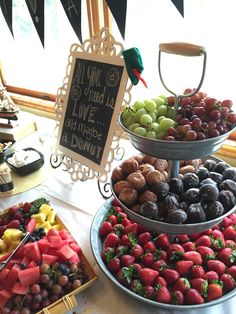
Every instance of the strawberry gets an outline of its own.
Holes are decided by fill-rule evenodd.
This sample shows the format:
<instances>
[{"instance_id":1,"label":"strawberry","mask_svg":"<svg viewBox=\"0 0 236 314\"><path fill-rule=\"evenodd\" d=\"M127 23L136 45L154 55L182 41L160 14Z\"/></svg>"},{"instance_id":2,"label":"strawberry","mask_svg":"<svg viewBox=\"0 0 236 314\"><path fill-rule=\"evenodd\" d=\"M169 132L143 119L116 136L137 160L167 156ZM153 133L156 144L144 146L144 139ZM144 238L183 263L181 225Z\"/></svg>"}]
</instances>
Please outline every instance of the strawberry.
<instances>
[{"instance_id":1,"label":"strawberry","mask_svg":"<svg viewBox=\"0 0 236 314\"><path fill-rule=\"evenodd\" d=\"M176 236L176 242L182 244L190 241L190 237L186 234L179 234L177 235Z\"/></svg>"},{"instance_id":2,"label":"strawberry","mask_svg":"<svg viewBox=\"0 0 236 314\"><path fill-rule=\"evenodd\" d=\"M165 279L161 276L159 276L155 279L154 284L154 286L163 286L167 287L167 283Z\"/></svg>"},{"instance_id":3,"label":"strawberry","mask_svg":"<svg viewBox=\"0 0 236 314\"><path fill-rule=\"evenodd\" d=\"M212 244L210 236L206 235L201 235L195 242L196 246L202 246L211 247L211 242Z\"/></svg>"},{"instance_id":4,"label":"strawberry","mask_svg":"<svg viewBox=\"0 0 236 314\"><path fill-rule=\"evenodd\" d=\"M132 247L131 252L131 256L132 254L135 258L136 259L140 258L144 253L144 251L141 245L137 244L136 244Z\"/></svg>"},{"instance_id":5,"label":"strawberry","mask_svg":"<svg viewBox=\"0 0 236 314\"><path fill-rule=\"evenodd\" d=\"M225 273L226 269L226 265L222 262L218 260L208 260L207 262L207 266L208 270L212 270L217 272L219 276Z\"/></svg>"},{"instance_id":6,"label":"strawberry","mask_svg":"<svg viewBox=\"0 0 236 314\"><path fill-rule=\"evenodd\" d=\"M146 285L145 288L145 297L149 299L153 299L155 295L155 291L154 287L150 285Z\"/></svg>"},{"instance_id":7,"label":"strawberry","mask_svg":"<svg viewBox=\"0 0 236 314\"><path fill-rule=\"evenodd\" d=\"M182 292L180 291L173 291L171 294L171 304L178 305L182 305L184 302L184 296Z\"/></svg>"},{"instance_id":8,"label":"strawberry","mask_svg":"<svg viewBox=\"0 0 236 314\"><path fill-rule=\"evenodd\" d=\"M140 280L136 279L133 279L130 284L130 286L129 286L131 290L135 292L137 294L143 296L145 296L146 291Z\"/></svg>"},{"instance_id":9,"label":"strawberry","mask_svg":"<svg viewBox=\"0 0 236 314\"><path fill-rule=\"evenodd\" d=\"M236 265L232 265L234 266L230 266L227 271L229 275L230 274L236 281Z\"/></svg>"},{"instance_id":10,"label":"strawberry","mask_svg":"<svg viewBox=\"0 0 236 314\"><path fill-rule=\"evenodd\" d=\"M127 235L127 234L122 235L120 239L120 245L122 245L126 246L131 247L135 245L137 241L135 235L134 236L131 232L130 234Z\"/></svg>"},{"instance_id":11,"label":"strawberry","mask_svg":"<svg viewBox=\"0 0 236 314\"><path fill-rule=\"evenodd\" d=\"M113 213L111 216L110 214L107 218L107 221L111 223L111 224L113 227L116 223L117 225L117 218Z\"/></svg>"},{"instance_id":12,"label":"strawberry","mask_svg":"<svg viewBox=\"0 0 236 314\"><path fill-rule=\"evenodd\" d=\"M187 289L185 296L185 302L190 305L196 304L200 304L204 303L204 300L200 293L199 294L198 290L192 288L188 290Z\"/></svg>"},{"instance_id":13,"label":"strawberry","mask_svg":"<svg viewBox=\"0 0 236 314\"><path fill-rule=\"evenodd\" d=\"M25 213L29 213L32 206L32 204L28 202L25 202L22 207L23 208L23 212Z\"/></svg>"},{"instance_id":14,"label":"strawberry","mask_svg":"<svg viewBox=\"0 0 236 314\"><path fill-rule=\"evenodd\" d=\"M157 248L165 249L169 248L170 245L169 238L166 234L162 233L160 234L159 234L155 240L155 244Z\"/></svg>"},{"instance_id":15,"label":"strawberry","mask_svg":"<svg viewBox=\"0 0 236 314\"><path fill-rule=\"evenodd\" d=\"M206 246L198 246L196 250L198 251L196 252L199 252L204 262L205 261L209 259L213 259L215 258L215 254L213 250L210 247Z\"/></svg>"},{"instance_id":16,"label":"strawberry","mask_svg":"<svg viewBox=\"0 0 236 314\"><path fill-rule=\"evenodd\" d=\"M152 284L158 276L159 274L159 272L149 268L143 268L139 271L138 276L140 280L141 280L144 285L152 285Z\"/></svg>"},{"instance_id":17,"label":"strawberry","mask_svg":"<svg viewBox=\"0 0 236 314\"><path fill-rule=\"evenodd\" d=\"M108 247L107 247L103 249L101 253L101 256L103 261L108 263L109 261L115 257L115 252L114 248Z\"/></svg>"},{"instance_id":18,"label":"strawberry","mask_svg":"<svg viewBox=\"0 0 236 314\"><path fill-rule=\"evenodd\" d=\"M134 223L130 224L125 227L124 228L124 233L127 234L131 233L135 235L137 234L137 223Z\"/></svg>"},{"instance_id":19,"label":"strawberry","mask_svg":"<svg viewBox=\"0 0 236 314\"><path fill-rule=\"evenodd\" d=\"M208 281L206 279L202 278L193 278L195 279L191 279L190 282L191 288L196 289L203 297L206 294L208 286Z\"/></svg>"},{"instance_id":20,"label":"strawberry","mask_svg":"<svg viewBox=\"0 0 236 314\"><path fill-rule=\"evenodd\" d=\"M15 219L13 220L11 220L7 225L7 229L10 228L16 228L17 229L19 227L20 223L20 221Z\"/></svg>"},{"instance_id":21,"label":"strawberry","mask_svg":"<svg viewBox=\"0 0 236 314\"><path fill-rule=\"evenodd\" d=\"M112 205L115 207L121 207L118 205L120 205L117 199L114 198L112 201ZM122 212L122 209L121 210Z\"/></svg>"},{"instance_id":22,"label":"strawberry","mask_svg":"<svg viewBox=\"0 0 236 314\"><path fill-rule=\"evenodd\" d=\"M223 231L217 230L219 229L215 229L213 230L212 231L211 236L213 239L217 239L220 238L224 240L224 236L222 232Z\"/></svg>"},{"instance_id":23,"label":"strawberry","mask_svg":"<svg viewBox=\"0 0 236 314\"><path fill-rule=\"evenodd\" d=\"M120 245L115 249L115 253L116 257L119 257L126 254L129 250L130 249L126 246Z\"/></svg>"},{"instance_id":24,"label":"strawberry","mask_svg":"<svg viewBox=\"0 0 236 314\"><path fill-rule=\"evenodd\" d=\"M150 267L152 264L154 260L153 254L151 252L147 252L149 253L144 254L141 261L144 266L146 267Z\"/></svg>"},{"instance_id":25,"label":"strawberry","mask_svg":"<svg viewBox=\"0 0 236 314\"><path fill-rule=\"evenodd\" d=\"M217 272L213 271L209 271L205 272L205 273L202 278L205 278L203 279L208 280L208 282L216 281L219 280L219 274Z\"/></svg>"},{"instance_id":26,"label":"strawberry","mask_svg":"<svg viewBox=\"0 0 236 314\"><path fill-rule=\"evenodd\" d=\"M138 235L138 243L143 246L146 242L150 241L152 237L150 232L145 232L143 233L142 233Z\"/></svg>"},{"instance_id":27,"label":"strawberry","mask_svg":"<svg viewBox=\"0 0 236 314\"><path fill-rule=\"evenodd\" d=\"M185 260L189 260L193 261L194 265L201 265L202 263L202 258L199 252L193 251L187 251L189 252L185 252L183 255L183 257Z\"/></svg>"},{"instance_id":28,"label":"strawberry","mask_svg":"<svg viewBox=\"0 0 236 314\"><path fill-rule=\"evenodd\" d=\"M180 292L185 293L189 288L190 290L190 284L188 279L183 277L180 277L180 278L176 280L173 286L173 291L182 291Z\"/></svg>"},{"instance_id":29,"label":"strawberry","mask_svg":"<svg viewBox=\"0 0 236 314\"><path fill-rule=\"evenodd\" d=\"M172 243L174 244L171 244L167 250L167 256L170 262L171 262L175 261L180 260L180 259L183 255L185 252L182 246L182 245L176 243Z\"/></svg>"},{"instance_id":30,"label":"strawberry","mask_svg":"<svg viewBox=\"0 0 236 314\"><path fill-rule=\"evenodd\" d=\"M114 248L118 246L120 241L119 237L115 233L111 232L113 233L109 233L106 237L104 241L104 247L112 247Z\"/></svg>"},{"instance_id":31,"label":"strawberry","mask_svg":"<svg viewBox=\"0 0 236 314\"><path fill-rule=\"evenodd\" d=\"M168 285L173 285L180 276L178 272L174 269L171 269L167 268L162 271L162 275L165 279L166 280Z\"/></svg>"},{"instance_id":32,"label":"strawberry","mask_svg":"<svg viewBox=\"0 0 236 314\"><path fill-rule=\"evenodd\" d=\"M222 282L212 282L208 284L208 289L206 297L207 302L208 301L212 301L221 297L222 297L223 293Z\"/></svg>"},{"instance_id":33,"label":"strawberry","mask_svg":"<svg viewBox=\"0 0 236 314\"><path fill-rule=\"evenodd\" d=\"M128 226L128 225L132 224L131 220L130 220L127 218L123 218L121 222L124 227Z\"/></svg>"},{"instance_id":34,"label":"strawberry","mask_svg":"<svg viewBox=\"0 0 236 314\"><path fill-rule=\"evenodd\" d=\"M230 240L225 240L225 247L230 247L228 248L236 249L236 244L234 240L232 240L228 239Z\"/></svg>"},{"instance_id":35,"label":"strawberry","mask_svg":"<svg viewBox=\"0 0 236 314\"><path fill-rule=\"evenodd\" d=\"M121 224L118 223L112 226L113 232L114 233L118 235L119 236L121 236L124 232L124 226Z\"/></svg>"},{"instance_id":36,"label":"strawberry","mask_svg":"<svg viewBox=\"0 0 236 314\"><path fill-rule=\"evenodd\" d=\"M143 247L143 248L145 252L149 252L154 253L156 251L156 247L153 241L149 241L145 243Z\"/></svg>"},{"instance_id":37,"label":"strawberry","mask_svg":"<svg viewBox=\"0 0 236 314\"><path fill-rule=\"evenodd\" d=\"M160 260L154 261L151 265L150 267L155 270L156 270L160 272L167 267L167 263L163 260L162 259Z\"/></svg>"},{"instance_id":38,"label":"strawberry","mask_svg":"<svg viewBox=\"0 0 236 314\"><path fill-rule=\"evenodd\" d=\"M122 285L127 286L130 284L136 272L135 268L134 268L132 264L132 266L126 267L122 267L115 275L116 278Z\"/></svg>"},{"instance_id":39,"label":"strawberry","mask_svg":"<svg viewBox=\"0 0 236 314\"><path fill-rule=\"evenodd\" d=\"M231 275L227 274L224 274L220 276L220 281L222 281L223 285L223 290L226 294L229 291L233 290L236 286L235 280L234 279Z\"/></svg>"},{"instance_id":40,"label":"strawberry","mask_svg":"<svg viewBox=\"0 0 236 314\"><path fill-rule=\"evenodd\" d=\"M220 228L224 230L224 229L233 224L231 219L228 217L224 217L222 221L221 221L219 225L220 225ZM223 233L224 235L224 232Z\"/></svg>"},{"instance_id":41,"label":"strawberry","mask_svg":"<svg viewBox=\"0 0 236 314\"><path fill-rule=\"evenodd\" d=\"M169 304L171 303L171 296L170 292L167 287L159 287L156 292L155 299L158 302Z\"/></svg>"},{"instance_id":42,"label":"strawberry","mask_svg":"<svg viewBox=\"0 0 236 314\"><path fill-rule=\"evenodd\" d=\"M153 255L154 255L154 259L157 260L162 260L167 261L167 255L166 251L160 249L156 249Z\"/></svg>"},{"instance_id":43,"label":"strawberry","mask_svg":"<svg viewBox=\"0 0 236 314\"><path fill-rule=\"evenodd\" d=\"M112 230L112 224L110 222L106 221L104 221L101 225L100 229L99 230L99 235L103 237L104 236L105 236L111 232Z\"/></svg>"},{"instance_id":44,"label":"strawberry","mask_svg":"<svg viewBox=\"0 0 236 314\"><path fill-rule=\"evenodd\" d=\"M194 279L195 278L202 278L205 272L203 267L200 265L195 265L191 268L190 273L190 277Z\"/></svg>"},{"instance_id":45,"label":"strawberry","mask_svg":"<svg viewBox=\"0 0 236 314\"><path fill-rule=\"evenodd\" d=\"M127 219L127 214L126 214L123 212L117 212L115 213L117 218L117 223L119 223L124 224L122 223L124 219Z\"/></svg>"},{"instance_id":46,"label":"strawberry","mask_svg":"<svg viewBox=\"0 0 236 314\"><path fill-rule=\"evenodd\" d=\"M226 227L223 231L223 233L225 240L231 240L236 241L236 225L230 225Z\"/></svg>"},{"instance_id":47,"label":"strawberry","mask_svg":"<svg viewBox=\"0 0 236 314\"><path fill-rule=\"evenodd\" d=\"M233 213L228 216L227 217L232 220L232 224L235 225L236 225L236 214L234 213Z\"/></svg>"},{"instance_id":48,"label":"strawberry","mask_svg":"<svg viewBox=\"0 0 236 314\"><path fill-rule=\"evenodd\" d=\"M225 240L219 237L219 238L214 239L213 237L212 240L212 248L214 251L218 251L225 247Z\"/></svg>"},{"instance_id":49,"label":"strawberry","mask_svg":"<svg viewBox=\"0 0 236 314\"><path fill-rule=\"evenodd\" d=\"M120 270L121 266L120 263L120 259L115 257L115 258L112 259L107 265L108 269L112 272L111 273L115 274L116 273Z\"/></svg>"},{"instance_id":50,"label":"strawberry","mask_svg":"<svg viewBox=\"0 0 236 314\"><path fill-rule=\"evenodd\" d=\"M230 248L224 248L220 250L217 254L217 259L223 262L225 265L230 267L234 262L235 264L236 258L236 250L234 250Z\"/></svg>"},{"instance_id":51,"label":"strawberry","mask_svg":"<svg viewBox=\"0 0 236 314\"><path fill-rule=\"evenodd\" d=\"M120 257L121 264L126 267L130 266L131 265L135 262L135 257L131 255L127 254L123 255Z\"/></svg>"},{"instance_id":52,"label":"strawberry","mask_svg":"<svg viewBox=\"0 0 236 314\"><path fill-rule=\"evenodd\" d=\"M182 261L177 261L175 265L175 269L176 269L180 276L184 276L189 272L193 265L193 262L189 260L190 261L184 260Z\"/></svg>"},{"instance_id":53,"label":"strawberry","mask_svg":"<svg viewBox=\"0 0 236 314\"><path fill-rule=\"evenodd\" d=\"M194 242L188 241L190 242L183 243L182 246L186 253L188 251L192 251L196 250L196 246Z\"/></svg>"},{"instance_id":54,"label":"strawberry","mask_svg":"<svg viewBox=\"0 0 236 314\"><path fill-rule=\"evenodd\" d=\"M191 240L194 241L202 235L201 232L199 232L197 233L191 234L190 237Z\"/></svg>"}]
</instances>

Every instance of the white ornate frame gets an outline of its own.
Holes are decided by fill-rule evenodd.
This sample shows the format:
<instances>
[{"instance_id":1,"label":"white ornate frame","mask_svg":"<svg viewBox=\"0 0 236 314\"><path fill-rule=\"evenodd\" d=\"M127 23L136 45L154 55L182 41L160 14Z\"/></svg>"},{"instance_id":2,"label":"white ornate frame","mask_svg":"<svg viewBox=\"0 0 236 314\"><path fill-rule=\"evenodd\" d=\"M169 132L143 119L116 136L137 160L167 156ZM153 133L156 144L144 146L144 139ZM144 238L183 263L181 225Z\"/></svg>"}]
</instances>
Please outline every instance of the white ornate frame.
<instances>
[{"instance_id":1,"label":"white ornate frame","mask_svg":"<svg viewBox=\"0 0 236 314\"><path fill-rule=\"evenodd\" d=\"M63 105L66 93L69 86L69 79L71 74L73 57L72 56L73 52L82 52L94 54L100 56L111 56L119 58L123 58L121 53L124 49L122 44L116 41L107 28L102 28L98 34L85 41L81 44L72 44L70 50L70 54L68 58L68 64L66 70L66 75L63 81L63 85L58 90L55 104L56 118L55 137L57 142L61 124L63 109ZM96 178L101 182L107 182L109 173L111 170L111 166L114 159L119 155L122 150L120 146L120 139L125 136L119 125L117 120L114 128L114 132L111 145L106 163L104 168L104 172L101 173L66 155L58 149L58 145L56 141L52 148L51 164L55 163L59 166L64 165L66 171L70 174L72 181L84 180ZM129 79L128 81L123 99L123 104L130 104L131 100L131 94L130 92L133 85Z\"/></svg>"}]
</instances>

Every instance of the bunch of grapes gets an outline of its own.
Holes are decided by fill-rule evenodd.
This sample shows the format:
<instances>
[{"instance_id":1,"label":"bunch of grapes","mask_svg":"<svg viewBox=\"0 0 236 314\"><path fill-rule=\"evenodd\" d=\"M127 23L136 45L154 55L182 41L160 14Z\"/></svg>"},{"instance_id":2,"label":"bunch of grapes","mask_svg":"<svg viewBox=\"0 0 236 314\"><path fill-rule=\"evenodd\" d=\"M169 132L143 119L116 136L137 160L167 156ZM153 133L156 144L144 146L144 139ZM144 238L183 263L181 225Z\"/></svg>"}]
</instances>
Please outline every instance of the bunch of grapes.
<instances>
[{"instance_id":1,"label":"bunch of grapes","mask_svg":"<svg viewBox=\"0 0 236 314\"><path fill-rule=\"evenodd\" d=\"M9 300L7 304L4 308L0 309L0 314L30 314L38 312L41 309L47 307L52 303L56 301L73 290L78 288L88 280L87 276L84 271L81 264L70 264L55 263L51 265L45 264L40 265L40 274L39 283L36 283L31 286L29 292L25 295L15 295Z\"/></svg>"},{"instance_id":2,"label":"bunch of grapes","mask_svg":"<svg viewBox=\"0 0 236 314\"><path fill-rule=\"evenodd\" d=\"M171 141L191 141L202 140L219 136L228 132L236 126L236 112L232 111L233 103L231 100L226 100L220 101L215 98L208 97L207 94L200 91L191 97L182 97L177 110L174 109L175 100L174 96L164 97L166 96L160 96L152 100L136 101L131 108L126 106L123 108L122 117L123 125L135 134L154 139L161 139ZM186 89L184 93L187 94L191 93L192 89Z\"/></svg>"}]
</instances>

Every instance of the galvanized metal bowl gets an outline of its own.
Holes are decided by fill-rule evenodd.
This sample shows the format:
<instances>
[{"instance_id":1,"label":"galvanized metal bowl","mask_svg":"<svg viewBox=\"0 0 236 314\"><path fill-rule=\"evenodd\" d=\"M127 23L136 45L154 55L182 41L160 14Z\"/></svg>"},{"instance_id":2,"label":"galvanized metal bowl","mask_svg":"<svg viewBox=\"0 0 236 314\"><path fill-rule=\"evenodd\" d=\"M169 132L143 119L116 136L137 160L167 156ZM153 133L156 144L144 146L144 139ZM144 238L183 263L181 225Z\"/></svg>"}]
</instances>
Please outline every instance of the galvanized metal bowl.
<instances>
[{"instance_id":1,"label":"galvanized metal bowl","mask_svg":"<svg viewBox=\"0 0 236 314\"><path fill-rule=\"evenodd\" d=\"M122 112L119 116L119 124L127 134L132 144L136 149L145 154L169 160L189 160L211 155L215 152L222 146L224 142L232 132L236 130L236 127L224 134L217 137L196 141L172 141L160 140L152 139L137 135L129 130L123 125L122 120Z\"/></svg>"},{"instance_id":2,"label":"galvanized metal bowl","mask_svg":"<svg viewBox=\"0 0 236 314\"><path fill-rule=\"evenodd\" d=\"M200 223L182 224L176 224L163 222L150 219L143 216L133 211L122 203L114 192L112 179L111 181L111 190L115 199L116 199L127 215L135 221L146 228L152 231L161 232L169 234L191 234L204 231L211 228L216 225L220 223L223 219L225 217L236 211L236 205L230 210L223 215L212 220L206 221ZM216 157L211 156L207 156L208 157L201 160L209 159L213 159L217 162L223 161Z\"/></svg>"},{"instance_id":3,"label":"galvanized metal bowl","mask_svg":"<svg viewBox=\"0 0 236 314\"><path fill-rule=\"evenodd\" d=\"M96 261L99 266L103 272L111 282L117 286L122 291L135 299L156 307L161 308L169 313L169 310L174 310L180 313L183 311L187 311L192 313L193 310L203 310L200 312L205 314L206 308L218 305L232 298L236 295L236 288L220 298L210 302L197 305L176 305L166 304L154 301L141 296L133 292L124 286L120 284L107 268L101 257L101 253L103 248L102 240L100 238L99 233L99 229L101 224L106 218L107 213L111 207L111 202L112 204L113 197L111 197L101 206L94 217L93 221L91 225L90 234L90 239L92 251Z\"/></svg>"}]
</instances>

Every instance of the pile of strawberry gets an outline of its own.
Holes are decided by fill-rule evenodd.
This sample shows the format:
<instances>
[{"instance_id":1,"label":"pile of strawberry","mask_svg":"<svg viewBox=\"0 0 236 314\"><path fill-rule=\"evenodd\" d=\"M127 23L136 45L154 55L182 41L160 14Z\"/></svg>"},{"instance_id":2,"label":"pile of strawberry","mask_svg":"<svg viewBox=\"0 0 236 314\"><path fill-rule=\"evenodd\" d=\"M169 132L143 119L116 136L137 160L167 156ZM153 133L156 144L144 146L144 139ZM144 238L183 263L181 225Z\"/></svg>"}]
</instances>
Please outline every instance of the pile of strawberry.
<instances>
[{"instance_id":1,"label":"pile of strawberry","mask_svg":"<svg viewBox=\"0 0 236 314\"><path fill-rule=\"evenodd\" d=\"M103 245L101 256L108 269L120 283L140 296L159 302L168 304L183 305L201 304L212 301L221 297L236 287L236 212L222 220L221 223L206 231L190 235L184 234L173 236L162 233L151 232L129 219L115 200L113 200L110 209L107 214L105 221L101 223L99 232Z\"/></svg>"}]
</instances>

